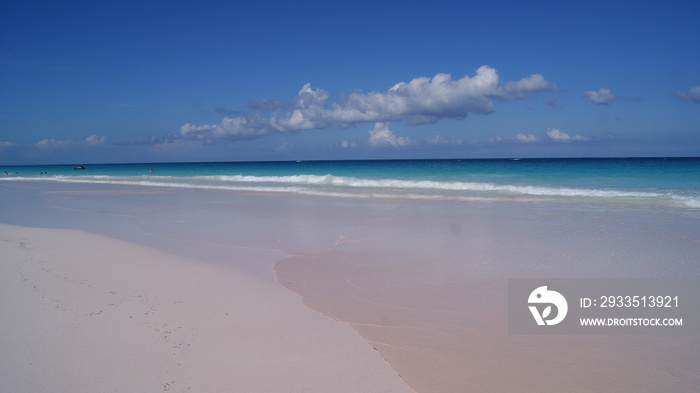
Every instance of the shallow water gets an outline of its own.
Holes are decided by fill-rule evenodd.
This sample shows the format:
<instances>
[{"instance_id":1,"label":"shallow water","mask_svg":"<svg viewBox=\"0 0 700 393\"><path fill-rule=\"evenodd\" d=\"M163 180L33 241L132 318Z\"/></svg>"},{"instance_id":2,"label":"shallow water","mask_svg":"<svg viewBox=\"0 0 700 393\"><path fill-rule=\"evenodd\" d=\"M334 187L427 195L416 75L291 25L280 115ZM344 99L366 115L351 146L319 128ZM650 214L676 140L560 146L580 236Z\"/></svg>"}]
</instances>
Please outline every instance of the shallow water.
<instances>
[{"instance_id":1,"label":"shallow water","mask_svg":"<svg viewBox=\"0 0 700 393\"><path fill-rule=\"evenodd\" d=\"M464 201L494 200L519 201L537 201L567 203L608 203L687 208L700 208L700 158L616 158L610 159L439 160L265 162L87 165L84 170L75 170L73 166L28 166L0 168L6 175L0 176L0 180L48 180L64 182L110 183L153 187L166 186L190 189L211 189L287 193L353 198L448 199Z\"/></svg>"},{"instance_id":2,"label":"shallow water","mask_svg":"<svg viewBox=\"0 0 700 393\"><path fill-rule=\"evenodd\" d=\"M536 391L546 388L563 391L692 391L698 384L700 341L698 337L600 336L527 337L507 335L507 277L700 277L700 222L696 208L643 203L603 203L599 200L478 200L333 197L253 190L239 191L115 184L40 181L9 181L0 184L0 192L5 208L0 211L0 222L18 225L81 229L151 246L173 253L229 266L273 285L272 265L257 266L244 259L231 260L231 248L270 252L282 260L275 265L278 282L300 294L308 307L351 325L392 364L399 374L419 391L492 390Z\"/></svg>"}]
</instances>

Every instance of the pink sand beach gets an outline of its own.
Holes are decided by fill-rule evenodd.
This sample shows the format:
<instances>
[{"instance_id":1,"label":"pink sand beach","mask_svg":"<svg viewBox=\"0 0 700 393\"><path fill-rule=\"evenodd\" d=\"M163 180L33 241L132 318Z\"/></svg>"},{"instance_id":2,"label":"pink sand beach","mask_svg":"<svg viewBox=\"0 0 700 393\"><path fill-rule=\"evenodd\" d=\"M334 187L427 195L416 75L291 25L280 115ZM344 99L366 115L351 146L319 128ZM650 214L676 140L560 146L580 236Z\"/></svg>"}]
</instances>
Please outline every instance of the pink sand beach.
<instances>
[{"instance_id":1,"label":"pink sand beach","mask_svg":"<svg viewBox=\"0 0 700 393\"><path fill-rule=\"evenodd\" d=\"M619 226L624 210L615 217L606 212L546 209L532 204L440 201L374 200L100 185L41 183L3 185L4 205L17 207L0 212L0 378L3 392L187 391L226 392L487 392L520 391L693 392L700 386L700 333L688 336L520 336L507 334L507 277L651 277L684 273L663 270L638 255L683 259L677 266L688 266L700 253L700 241L687 235L694 222L677 222L660 237L654 223L665 226L652 211L641 217L646 226Z\"/></svg>"}]
</instances>

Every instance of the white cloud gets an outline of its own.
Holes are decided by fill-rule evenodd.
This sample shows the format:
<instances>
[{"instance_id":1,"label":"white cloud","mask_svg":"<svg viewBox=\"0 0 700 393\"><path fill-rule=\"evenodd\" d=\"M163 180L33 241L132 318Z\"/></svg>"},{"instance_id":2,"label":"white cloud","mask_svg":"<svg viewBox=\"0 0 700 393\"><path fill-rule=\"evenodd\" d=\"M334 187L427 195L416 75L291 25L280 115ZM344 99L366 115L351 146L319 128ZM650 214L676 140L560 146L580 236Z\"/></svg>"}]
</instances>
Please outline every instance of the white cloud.
<instances>
[{"instance_id":1,"label":"white cloud","mask_svg":"<svg viewBox=\"0 0 700 393\"><path fill-rule=\"evenodd\" d=\"M546 134L552 141L559 142L583 141L588 140L588 138L581 136L577 135L571 136L568 134L563 132L556 128L547 128Z\"/></svg>"},{"instance_id":2,"label":"white cloud","mask_svg":"<svg viewBox=\"0 0 700 393\"><path fill-rule=\"evenodd\" d=\"M47 139L43 139L33 145L41 149L55 149L71 147L88 146L96 146L105 144L107 137L93 134L89 136L82 141L67 140Z\"/></svg>"},{"instance_id":3,"label":"white cloud","mask_svg":"<svg viewBox=\"0 0 700 393\"><path fill-rule=\"evenodd\" d=\"M506 136L507 137L501 136L493 136L488 139L488 143L532 143L537 142L541 139L536 136L531 134L526 134L520 133L514 136L516 137Z\"/></svg>"},{"instance_id":4,"label":"white cloud","mask_svg":"<svg viewBox=\"0 0 700 393\"><path fill-rule=\"evenodd\" d=\"M533 143L539 141L539 138L534 135L530 134L526 134L520 133L515 136L515 139L519 141L519 142L528 143Z\"/></svg>"},{"instance_id":5,"label":"white cloud","mask_svg":"<svg viewBox=\"0 0 700 393\"><path fill-rule=\"evenodd\" d=\"M460 145L464 142L459 138L455 138L447 139L440 135L434 135L429 138L425 139L427 143L432 145L451 144Z\"/></svg>"},{"instance_id":6,"label":"white cloud","mask_svg":"<svg viewBox=\"0 0 700 393\"><path fill-rule=\"evenodd\" d=\"M190 139L204 140L205 139L219 139L234 136L238 139L256 138L271 133L270 125L266 121L255 116L249 116L247 117L226 117L217 125L204 125L198 126L187 123L180 128L180 136Z\"/></svg>"},{"instance_id":7,"label":"white cloud","mask_svg":"<svg viewBox=\"0 0 700 393\"><path fill-rule=\"evenodd\" d=\"M413 143L408 137L397 137L394 132L390 130L387 123L377 122L374 126L373 130L368 131L370 136L369 141L370 146L374 147L387 146L392 146L397 147L410 145Z\"/></svg>"},{"instance_id":8,"label":"white cloud","mask_svg":"<svg viewBox=\"0 0 700 393\"><path fill-rule=\"evenodd\" d=\"M698 86L693 87L687 92L683 92L677 91L676 94L677 97L683 100L692 101L696 103L700 103L700 85Z\"/></svg>"},{"instance_id":9,"label":"white cloud","mask_svg":"<svg viewBox=\"0 0 700 393\"><path fill-rule=\"evenodd\" d=\"M355 148L357 144L357 143L353 141L343 140L342 142L341 140L340 147L343 148Z\"/></svg>"},{"instance_id":10,"label":"white cloud","mask_svg":"<svg viewBox=\"0 0 700 393\"><path fill-rule=\"evenodd\" d=\"M5 147L14 146L17 144L10 142L4 141L0 141L0 147Z\"/></svg>"},{"instance_id":11,"label":"white cloud","mask_svg":"<svg viewBox=\"0 0 700 393\"><path fill-rule=\"evenodd\" d=\"M613 101L615 97L611 92L611 90L606 88L601 88L596 91L585 91L584 93L593 103L600 104L607 104Z\"/></svg>"},{"instance_id":12,"label":"white cloud","mask_svg":"<svg viewBox=\"0 0 700 393\"><path fill-rule=\"evenodd\" d=\"M34 144L35 146L41 149L51 149L67 147L75 144L74 142L67 140L44 139Z\"/></svg>"},{"instance_id":13,"label":"white cloud","mask_svg":"<svg viewBox=\"0 0 700 393\"><path fill-rule=\"evenodd\" d=\"M548 128L545 132L545 137L540 137L533 134L529 134L519 133L513 137L514 136L493 136L487 139L487 143L535 143L543 141L565 142L584 141L590 140L588 137L577 135L570 135L556 128Z\"/></svg>"},{"instance_id":14,"label":"white cloud","mask_svg":"<svg viewBox=\"0 0 700 393\"><path fill-rule=\"evenodd\" d=\"M89 136L85 139L85 143L92 146L99 145L101 145L105 143L107 137L106 136L102 136L94 135L94 134Z\"/></svg>"},{"instance_id":15,"label":"white cloud","mask_svg":"<svg viewBox=\"0 0 700 393\"><path fill-rule=\"evenodd\" d=\"M435 122L445 118L462 118L470 114L487 114L494 111L494 100L504 101L521 99L537 92L556 89L555 85L545 80L542 75L535 74L517 81L500 82L497 70L483 65L477 70L475 75L454 79L448 74L438 74L431 78L420 77L407 82L400 82L384 93L376 92L353 92L335 102L330 102L328 92L319 88L312 88L311 84L306 83L285 108L277 106L268 111L263 106L253 107L254 112L234 117L226 117L217 125L195 125L188 123L181 126L179 136L188 139L239 139L254 138L277 132L290 132L311 129L319 129L335 126L345 127L367 122L382 123L392 121L403 121L409 124L421 124ZM269 116L264 115L272 110Z\"/></svg>"}]
</instances>

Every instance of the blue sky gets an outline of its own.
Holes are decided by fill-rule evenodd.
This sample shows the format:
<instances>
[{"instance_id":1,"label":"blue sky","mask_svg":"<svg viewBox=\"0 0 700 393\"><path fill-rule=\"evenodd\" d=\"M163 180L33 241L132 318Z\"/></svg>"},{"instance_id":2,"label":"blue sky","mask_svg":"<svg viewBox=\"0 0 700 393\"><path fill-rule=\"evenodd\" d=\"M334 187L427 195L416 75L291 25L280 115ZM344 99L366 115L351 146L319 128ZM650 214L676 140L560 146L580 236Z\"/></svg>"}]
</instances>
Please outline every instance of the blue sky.
<instances>
[{"instance_id":1,"label":"blue sky","mask_svg":"<svg viewBox=\"0 0 700 393\"><path fill-rule=\"evenodd\" d=\"M39 2L5 2L0 7L0 164L342 159L637 156L700 156L700 4L695 1L638 2L598 1L573 4L559 1L470 1L235 2L189 1Z\"/></svg>"}]
</instances>

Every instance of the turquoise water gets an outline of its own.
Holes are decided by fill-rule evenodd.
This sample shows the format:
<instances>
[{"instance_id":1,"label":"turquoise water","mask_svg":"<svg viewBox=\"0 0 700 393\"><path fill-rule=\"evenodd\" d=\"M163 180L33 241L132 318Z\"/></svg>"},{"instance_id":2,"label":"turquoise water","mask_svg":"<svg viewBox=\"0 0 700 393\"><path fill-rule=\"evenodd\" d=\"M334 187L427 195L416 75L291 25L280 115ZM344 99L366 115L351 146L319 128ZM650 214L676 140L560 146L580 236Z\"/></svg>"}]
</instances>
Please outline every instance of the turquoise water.
<instances>
[{"instance_id":1,"label":"turquoise water","mask_svg":"<svg viewBox=\"0 0 700 393\"><path fill-rule=\"evenodd\" d=\"M592 159L557 159L429 160L398 160L202 163L112 164L86 165L83 171L67 165L0 167L0 181L27 180L44 180L72 182L130 184L153 187L179 187L264 192L287 192L338 197L455 199L465 201L480 200L540 201L648 204L700 209L700 158L622 158Z\"/></svg>"}]
</instances>

